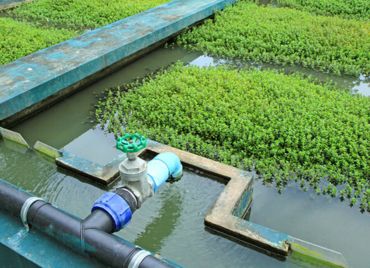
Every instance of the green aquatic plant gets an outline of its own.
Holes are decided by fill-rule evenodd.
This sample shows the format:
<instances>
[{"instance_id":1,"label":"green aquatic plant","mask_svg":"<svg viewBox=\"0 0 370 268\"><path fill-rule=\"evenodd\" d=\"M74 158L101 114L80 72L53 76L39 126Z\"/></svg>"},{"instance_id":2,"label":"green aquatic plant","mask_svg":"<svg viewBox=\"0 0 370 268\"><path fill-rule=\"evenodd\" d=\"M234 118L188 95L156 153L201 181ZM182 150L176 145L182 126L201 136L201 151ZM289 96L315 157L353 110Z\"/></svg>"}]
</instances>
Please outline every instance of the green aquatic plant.
<instances>
[{"instance_id":1,"label":"green aquatic plant","mask_svg":"<svg viewBox=\"0 0 370 268\"><path fill-rule=\"evenodd\" d=\"M366 0L277 0L278 6L284 6L301 10L307 11L318 15L339 16L344 18L351 19L370 20L370 1Z\"/></svg>"},{"instance_id":2,"label":"green aquatic plant","mask_svg":"<svg viewBox=\"0 0 370 268\"><path fill-rule=\"evenodd\" d=\"M64 28L81 29L90 29L102 26L141 12L148 9L163 3L167 2L167 0L118 0L114 1L106 0L36 0L31 3L23 5L11 11L9 15L21 20L31 21L34 23L40 23Z\"/></svg>"},{"instance_id":3,"label":"green aquatic plant","mask_svg":"<svg viewBox=\"0 0 370 268\"><path fill-rule=\"evenodd\" d=\"M142 83L110 89L105 98L100 101L96 108L96 117L103 126L107 121L109 131L121 136L123 126L130 132L139 132L154 140L247 170L256 170L266 183L274 183L278 189L282 189L291 181L295 180L304 187L310 187L321 193L337 197L337 187L344 187L343 198L358 200L363 197L367 203L370 199L370 99L325 85L318 85L297 75L289 76L271 71L245 70L238 71L225 68L207 68L187 67L178 64L152 78L145 79Z\"/></svg>"},{"instance_id":4,"label":"green aquatic plant","mask_svg":"<svg viewBox=\"0 0 370 268\"><path fill-rule=\"evenodd\" d=\"M267 63L300 65L311 68L341 74L359 75L361 73L368 76L370 72L370 23L363 21L348 20L337 17L316 16L309 13L287 8L277 8L269 6L260 6L248 2L242 1L216 15L214 19L206 21L203 25L189 30L177 39L177 43L189 49L203 51L213 55Z\"/></svg>"},{"instance_id":5,"label":"green aquatic plant","mask_svg":"<svg viewBox=\"0 0 370 268\"><path fill-rule=\"evenodd\" d=\"M32 53L40 49L53 45L70 38L76 33L66 30L51 29L37 28L27 23L19 22L13 20L9 18L0 18L0 65L5 64Z\"/></svg>"}]
</instances>

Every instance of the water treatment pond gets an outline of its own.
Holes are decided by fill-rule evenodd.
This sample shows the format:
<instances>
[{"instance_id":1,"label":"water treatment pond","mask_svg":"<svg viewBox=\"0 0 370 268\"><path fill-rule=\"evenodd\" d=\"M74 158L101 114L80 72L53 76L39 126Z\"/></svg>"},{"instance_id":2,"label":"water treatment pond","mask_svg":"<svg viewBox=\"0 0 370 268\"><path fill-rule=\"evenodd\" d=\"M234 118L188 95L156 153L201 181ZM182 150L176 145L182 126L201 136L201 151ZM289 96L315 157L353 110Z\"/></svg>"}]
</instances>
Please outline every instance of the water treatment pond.
<instances>
[{"instance_id":1,"label":"water treatment pond","mask_svg":"<svg viewBox=\"0 0 370 268\"><path fill-rule=\"evenodd\" d=\"M280 261L205 230L203 220L205 215L217 198L224 186L220 183L191 172L187 172L180 182L165 185L155 197L151 199L135 214L131 223L119 233L122 237L147 249L161 254L187 267L257 267L296 267L292 263ZM321 197L289 187L283 195L278 194L275 189L263 186L258 181L254 187L253 203L250 220L276 229L306 240L341 251L353 267L366 267L370 260L367 253L370 230L370 219L367 214L362 214L337 200ZM30 151L6 142L0 142L0 177L16 185L48 200L60 208L74 215L84 218L89 214L91 205L106 189L90 183L56 167L53 163Z\"/></svg>"},{"instance_id":2,"label":"water treatment pond","mask_svg":"<svg viewBox=\"0 0 370 268\"><path fill-rule=\"evenodd\" d=\"M163 187L157 196L146 203L135 215L129 226L119 233L126 239L154 252L158 252L186 267L294 267L294 264L280 261L211 233L204 229L203 219L205 214L217 198L224 186L217 182L188 171L180 182ZM370 240L370 218L368 214L361 214L356 208L352 208L336 199L319 196L311 192L303 192L294 186L290 187L281 195L273 188L264 186L257 182L254 188L254 201L250 217L251 221L288 233L293 236L342 252L352 267L366 268L370 262L367 245ZM92 127L94 123L90 120L94 105L103 89L131 81L179 60L200 66L218 65L227 63L239 67L247 65L236 61L232 62L186 51L178 48L160 48L117 72L18 125L14 129L22 134L32 146L37 139L60 148ZM89 213L91 205L103 192L107 190L59 169L52 163L33 153L0 141L0 177L5 178L12 183L45 198L57 206L77 216L84 217ZM283 69L287 72L299 71L325 81L331 79L341 87L348 90L360 90L364 94L370 94L368 80L364 78L357 79L328 75L297 67ZM259 68L275 68L276 66L249 64Z\"/></svg>"}]
</instances>

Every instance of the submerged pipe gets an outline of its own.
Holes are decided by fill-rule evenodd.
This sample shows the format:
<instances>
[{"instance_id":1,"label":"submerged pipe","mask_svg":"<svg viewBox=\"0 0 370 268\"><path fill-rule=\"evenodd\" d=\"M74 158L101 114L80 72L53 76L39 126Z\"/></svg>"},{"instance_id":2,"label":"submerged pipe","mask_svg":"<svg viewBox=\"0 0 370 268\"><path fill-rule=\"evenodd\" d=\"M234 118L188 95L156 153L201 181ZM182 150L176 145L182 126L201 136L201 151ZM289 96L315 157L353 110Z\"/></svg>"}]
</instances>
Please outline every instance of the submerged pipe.
<instances>
[{"instance_id":1,"label":"submerged pipe","mask_svg":"<svg viewBox=\"0 0 370 268\"><path fill-rule=\"evenodd\" d=\"M50 204L42 200L36 199L29 194L0 179L0 200L1 208L16 216L21 214L25 215L25 220L27 224L51 236L71 248L87 254L95 258L103 263L112 267L131 267L148 268L152 267L157 268L174 267L165 260L157 258L152 255L148 252L120 238L109 234L116 230L115 222L112 219L111 215L100 209L95 209L85 220L81 220L66 213L54 207ZM114 193L116 199L119 197L124 200L118 193ZM130 202L125 201L128 206ZM25 206L27 209L25 213Z\"/></svg>"}]
</instances>

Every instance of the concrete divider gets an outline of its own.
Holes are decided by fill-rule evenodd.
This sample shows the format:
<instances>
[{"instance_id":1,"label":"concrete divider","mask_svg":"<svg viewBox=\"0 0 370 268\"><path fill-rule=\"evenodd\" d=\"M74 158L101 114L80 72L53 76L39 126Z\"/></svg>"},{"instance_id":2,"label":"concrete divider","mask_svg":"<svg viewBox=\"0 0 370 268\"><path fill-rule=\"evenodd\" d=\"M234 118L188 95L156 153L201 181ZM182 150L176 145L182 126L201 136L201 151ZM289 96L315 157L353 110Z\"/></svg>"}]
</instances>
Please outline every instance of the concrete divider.
<instances>
[{"instance_id":1,"label":"concrete divider","mask_svg":"<svg viewBox=\"0 0 370 268\"><path fill-rule=\"evenodd\" d=\"M49 104L104 75L133 58L146 52L170 37L190 26L210 16L227 5L236 1L234 0L176 0L86 33L78 37L39 51L28 56L22 58L0 68L0 124L5 125L17 120Z\"/></svg>"}]
</instances>

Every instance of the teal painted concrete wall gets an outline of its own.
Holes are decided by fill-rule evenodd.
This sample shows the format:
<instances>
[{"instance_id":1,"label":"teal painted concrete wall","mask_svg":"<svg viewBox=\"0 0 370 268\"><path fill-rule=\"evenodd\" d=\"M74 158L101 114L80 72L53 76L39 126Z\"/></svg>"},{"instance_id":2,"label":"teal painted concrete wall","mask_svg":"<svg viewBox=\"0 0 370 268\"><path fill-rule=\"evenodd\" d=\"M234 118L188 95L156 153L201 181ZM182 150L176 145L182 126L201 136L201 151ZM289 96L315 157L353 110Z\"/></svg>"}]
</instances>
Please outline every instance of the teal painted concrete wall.
<instances>
[{"instance_id":1,"label":"teal painted concrete wall","mask_svg":"<svg viewBox=\"0 0 370 268\"><path fill-rule=\"evenodd\" d=\"M69 40L62 43L39 51L0 68L0 121L5 119L34 105L68 87L120 61L125 58L166 38L189 26L210 16L216 11L222 9L227 5L236 1L234 0L175 0L171 2L87 33L74 39Z\"/></svg>"}]
</instances>

